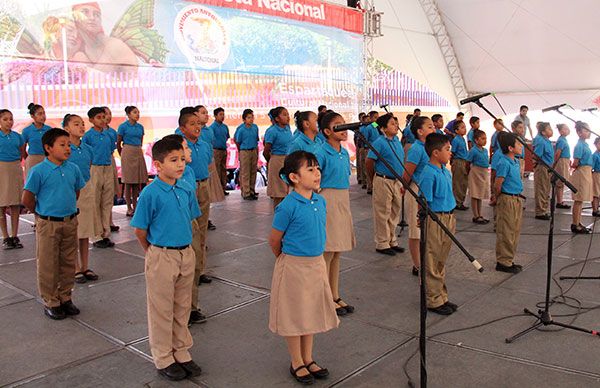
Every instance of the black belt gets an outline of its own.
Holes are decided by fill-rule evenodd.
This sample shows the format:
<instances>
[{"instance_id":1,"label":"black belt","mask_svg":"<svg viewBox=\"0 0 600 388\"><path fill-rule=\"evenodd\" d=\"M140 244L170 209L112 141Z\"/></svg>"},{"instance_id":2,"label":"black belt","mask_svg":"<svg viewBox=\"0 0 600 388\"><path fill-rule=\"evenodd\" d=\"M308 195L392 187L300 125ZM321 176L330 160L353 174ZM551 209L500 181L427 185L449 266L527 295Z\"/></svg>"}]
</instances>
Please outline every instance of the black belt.
<instances>
[{"instance_id":1,"label":"black belt","mask_svg":"<svg viewBox=\"0 0 600 388\"><path fill-rule=\"evenodd\" d=\"M106 166L110 166L113 164L92 164L92 166L104 166L102 167Z\"/></svg>"},{"instance_id":2,"label":"black belt","mask_svg":"<svg viewBox=\"0 0 600 388\"><path fill-rule=\"evenodd\" d=\"M452 211L437 211L433 213L436 213L437 214L450 215L454 213L454 210L450 210Z\"/></svg>"},{"instance_id":3,"label":"black belt","mask_svg":"<svg viewBox=\"0 0 600 388\"><path fill-rule=\"evenodd\" d=\"M254 148L250 149L241 149L241 151L253 151L257 149L258 148Z\"/></svg>"},{"instance_id":4,"label":"black belt","mask_svg":"<svg viewBox=\"0 0 600 388\"><path fill-rule=\"evenodd\" d=\"M206 179L197 180L197 182L204 182L208 180L208 178L204 178Z\"/></svg>"},{"instance_id":5,"label":"black belt","mask_svg":"<svg viewBox=\"0 0 600 388\"><path fill-rule=\"evenodd\" d=\"M183 250L189 247L189 244L184 246L163 246L152 244L154 246L161 249L174 250Z\"/></svg>"},{"instance_id":6,"label":"black belt","mask_svg":"<svg viewBox=\"0 0 600 388\"><path fill-rule=\"evenodd\" d=\"M70 220L77 216L79 213L79 211L77 211L77 212L69 216L64 217L60 217L46 216L37 214L37 215L40 219L45 220L57 222L65 222Z\"/></svg>"},{"instance_id":7,"label":"black belt","mask_svg":"<svg viewBox=\"0 0 600 388\"><path fill-rule=\"evenodd\" d=\"M394 177L389 177L383 174L377 173L375 173L376 176L386 179L392 180L396 180L396 178Z\"/></svg>"},{"instance_id":8,"label":"black belt","mask_svg":"<svg viewBox=\"0 0 600 388\"><path fill-rule=\"evenodd\" d=\"M521 194L512 194L504 192L501 192L501 195L504 195L514 197L520 197L518 198L526 199L526 197L525 197Z\"/></svg>"}]
</instances>

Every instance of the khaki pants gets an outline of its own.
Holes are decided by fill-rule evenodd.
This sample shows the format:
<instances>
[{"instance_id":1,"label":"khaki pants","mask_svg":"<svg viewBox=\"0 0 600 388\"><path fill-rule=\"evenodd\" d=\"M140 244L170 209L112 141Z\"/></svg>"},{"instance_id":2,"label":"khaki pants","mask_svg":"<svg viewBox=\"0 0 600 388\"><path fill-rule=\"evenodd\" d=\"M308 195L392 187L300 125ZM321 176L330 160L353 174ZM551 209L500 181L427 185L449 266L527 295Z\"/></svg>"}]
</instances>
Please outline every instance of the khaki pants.
<instances>
[{"instance_id":1,"label":"khaki pants","mask_svg":"<svg viewBox=\"0 0 600 388\"><path fill-rule=\"evenodd\" d=\"M115 192L114 181L113 168L111 165L103 166L91 165L91 179L96 198L95 215L99 228L102 232L101 236L107 239L110 235L110 222L113 204L114 202L114 190Z\"/></svg>"},{"instance_id":2,"label":"khaki pants","mask_svg":"<svg viewBox=\"0 0 600 388\"><path fill-rule=\"evenodd\" d=\"M520 197L505 195L501 194L497 200L496 209L497 218L496 231L497 236L496 241L496 259L498 263L507 266L512 266L520 234L523 208L522 201Z\"/></svg>"},{"instance_id":3,"label":"khaki pants","mask_svg":"<svg viewBox=\"0 0 600 388\"><path fill-rule=\"evenodd\" d=\"M227 170L226 166L227 158L227 150L213 149L213 155L217 172L221 185L224 191L227 184Z\"/></svg>"},{"instance_id":4,"label":"khaki pants","mask_svg":"<svg viewBox=\"0 0 600 388\"><path fill-rule=\"evenodd\" d=\"M398 225L401 207L401 199L402 197L400 193L401 185L399 181L380 177L375 175L373 179L373 194L372 199L374 226L374 238L376 245L376 249L385 249L398 245L396 238L396 226Z\"/></svg>"},{"instance_id":5,"label":"khaki pants","mask_svg":"<svg viewBox=\"0 0 600 388\"><path fill-rule=\"evenodd\" d=\"M329 282L329 283L334 301L339 298L339 282L340 264L340 260L341 252L324 252L323 255L326 264Z\"/></svg>"},{"instance_id":6,"label":"khaki pants","mask_svg":"<svg viewBox=\"0 0 600 388\"><path fill-rule=\"evenodd\" d=\"M451 240L445 233L438 224L433 221L428 216L427 220L426 263L426 286L427 308L437 308L444 304L448 301L448 294L445 282L445 263L448 257L451 246ZM453 233L455 232L456 220L453 214L442 214L438 213L437 215L441 222Z\"/></svg>"},{"instance_id":7,"label":"khaki pants","mask_svg":"<svg viewBox=\"0 0 600 388\"><path fill-rule=\"evenodd\" d=\"M154 362L157 369L162 369L176 362L182 363L192 360L189 350L193 344L193 340L188 328L188 322L190 313L191 285L193 280L194 268L193 250L189 247L182 250L172 250L150 246L145 254L145 272L147 295L147 307L149 338L149 343Z\"/></svg>"},{"instance_id":8,"label":"khaki pants","mask_svg":"<svg viewBox=\"0 0 600 388\"><path fill-rule=\"evenodd\" d=\"M365 169L365 173L367 188L368 191L372 191L373 189L373 181L375 177L375 174L372 179L367 173L366 175L366 166ZM365 155L365 165L369 149L367 148L364 149Z\"/></svg>"},{"instance_id":9,"label":"khaki pants","mask_svg":"<svg viewBox=\"0 0 600 388\"><path fill-rule=\"evenodd\" d=\"M466 166L467 162L462 159L454 159L451 166L452 176L452 188L453 192L457 205L463 205L465 200L468 184L468 176Z\"/></svg>"},{"instance_id":10,"label":"khaki pants","mask_svg":"<svg viewBox=\"0 0 600 388\"><path fill-rule=\"evenodd\" d=\"M71 292L74 285L75 267L78 252L77 217L63 222L49 221L36 217L36 249L38 290L42 299L47 307L58 307L62 303L71 300Z\"/></svg>"},{"instance_id":11,"label":"khaki pants","mask_svg":"<svg viewBox=\"0 0 600 388\"><path fill-rule=\"evenodd\" d=\"M257 169L258 155L258 149L252 150L240 150L240 184L242 192L242 197L247 197L251 195L256 194L255 190L256 182Z\"/></svg>"},{"instance_id":12,"label":"khaki pants","mask_svg":"<svg viewBox=\"0 0 600 388\"><path fill-rule=\"evenodd\" d=\"M549 214L549 199L551 187L550 179L550 175L547 169L543 166L538 164L534 170L534 184L535 206L535 216Z\"/></svg>"},{"instance_id":13,"label":"khaki pants","mask_svg":"<svg viewBox=\"0 0 600 388\"><path fill-rule=\"evenodd\" d=\"M195 257L195 267L192 286L192 296L191 305L193 309L198 309L198 281L201 275L205 273L206 261L206 239L210 207L208 187L208 180L198 182L197 195L198 200L202 214L199 218L193 220L192 225L193 238L192 245Z\"/></svg>"},{"instance_id":14,"label":"khaki pants","mask_svg":"<svg viewBox=\"0 0 600 388\"><path fill-rule=\"evenodd\" d=\"M368 151L369 150L363 147L359 147L357 151L357 178L359 182L363 185L367 185L367 177L365 164L366 162L366 158Z\"/></svg>"}]
</instances>

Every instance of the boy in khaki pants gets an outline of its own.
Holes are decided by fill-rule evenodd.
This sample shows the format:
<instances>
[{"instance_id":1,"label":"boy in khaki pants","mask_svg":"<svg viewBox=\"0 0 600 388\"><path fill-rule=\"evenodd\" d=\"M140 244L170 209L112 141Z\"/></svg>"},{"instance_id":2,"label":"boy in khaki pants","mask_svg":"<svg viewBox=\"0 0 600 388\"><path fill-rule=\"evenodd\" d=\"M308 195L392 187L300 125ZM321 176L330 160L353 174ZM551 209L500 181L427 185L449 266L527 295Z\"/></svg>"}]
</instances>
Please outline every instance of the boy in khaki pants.
<instances>
[{"instance_id":1,"label":"boy in khaki pants","mask_svg":"<svg viewBox=\"0 0 600 388\"><path fill-rule=\"evenodd\" d=\"M452 190L452 176L445 166L449 162L451 154L449 138L445 135L435 133L427 136L425 144L425 149L430 160L421 172L420 183L420 189L430 209L451 232L455 231L456 221L453 212L456 205ZM433 222L431 218L427 216L426 245L426 293L428 310L441 315L449 315L456 311L458 306L448 300L448 294L445 282L445 263L448 257L451 246L451 240L437 223Z\"/></svg>"},{"instance_id":2,"label":"boy in khaki pants","mask_svg":"<svg viewBox=\"0 0 600 388\"><path fill-rule=\"evenodd\" d=\"M181 179L185 168L185 154L181 143L166 138L155 143L152 149L153 163L158 172L158 178L144 188L140 195L137 209L130 225L135 228L135 234L146 253L145 260L149 338L150 347L154 362L159 374L171 380L180 380L190 376L199 376L202 369L193 362L189 350L194 342L188 328L195 264L194 253L190 245L192 241L192 220L200 216L200 212L193 187Z\"/></svg>"},{"instance_id":3,"label":"boy in khaki pants","mask_svg":"<svg viewBox=\"0 0 600 388\"><path fill-rule=\"evenodd\" d=\"M47 131L42 137L42 143L46 157L43 161L31 168L24 189L22 202L32 212L36 213L36 251L38 288L44 303L44 312L50 319L61 320L67 316L79 314L79 310L71 300L71 291L74 285L75 267L78 245L77 226L77 211L76 202L80 191L85 185L85 181L78 167L67 160L71 153L68 132L58 128L54 128Z\"/></svg>"}]
</instances>

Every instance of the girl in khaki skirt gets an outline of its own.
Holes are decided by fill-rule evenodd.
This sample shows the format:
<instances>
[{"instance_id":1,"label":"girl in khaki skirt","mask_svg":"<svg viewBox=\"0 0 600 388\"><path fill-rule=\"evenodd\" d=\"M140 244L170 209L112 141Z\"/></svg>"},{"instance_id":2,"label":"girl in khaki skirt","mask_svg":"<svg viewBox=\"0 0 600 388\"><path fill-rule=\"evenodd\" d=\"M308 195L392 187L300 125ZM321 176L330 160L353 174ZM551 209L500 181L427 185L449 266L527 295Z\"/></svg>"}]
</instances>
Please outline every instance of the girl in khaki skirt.
<instances>
[{"instance_id":1,"label":"girl in khaki skirt","mask_svg":"<svg viewBox=\"0 0 600 388\"><path fill-rule=\"evenodd\" d=\"M18 237L18 228L21 198L23 189L23 171L21 167L21 161L25 151L25 144L21 135L11 130L14 123L13 115L9 110L1 109L0 112L0 227L2 231L3 241L2 245L5 250L11 249L24 248ZM11 224L11 233L9 236L6 215L7 208L10 208Z\"/></svg>"},{"instance_id":2,"label":"girl in khaki skirt","mask_svg":"<svg viewBox=\"0 0 600 388\"><path fill-rule=\"evenodd\" d=\"M148 174L142 148L144 133L144 127L138 123L140 116L139 110L134 106L127 106L125 110L128 120L119 125L117 133L117 149L121 157L121 169L122 181L125 186L125 191L124 195L127 206L127 216L132 217L136 207L142 184L146 184L148 180Z\"/></svg>"},{"instance_id":3,"label":"girl in khaki skirt","mask_svg":"<svg viewBox=\"0 0 600 388\"><path fill-rule=\"evenodd\" d=\"M325 114L322 118L319 127L327 140L315 153L321 170L321 195L325 198L327 205L327 240L324 255L332 294L336 307L336 313L341 316L354 312L355 308L343 301L339 294L339 277L341 252L350 251L356 246L349 196L349 178L351 173L349 153L340 143L347 140L347 131L334 132L333 128L338 125L346 123L339 113L331 112Z\"/></svg>"},{"instance_id":4,"label":"girl in khaki skirt","mask_svg":"<svg viewBox=\"0 0 600 388\"><path fill-rule=\"evenodd\" d=\"M469 152L467 157L468 181L468 186L471 198L471 207L473 214L472 222L479 224L485 224L489 223L489 219L482 217L482 201L490 197L489 184L489 161L487 152L484 147L487 140L486 133L478 129L474 129L472 135L473 145Z\"/></svg>"},{"instance_id":5,"label":"girl in khaki skirt","mask_svg":"<svg viewBox=\"0 0 600 388\"><path fill-rule=\"evenodd\" d=\"M267 167L268 171L267 195L273 200L273 206L276 207L288 193L288 187L279 176L279 172L283 165L285 157L289 146L293 140L293 136L289 127L290 118L289 113L286 108L280 106L272 109L268 114L274 124L266 130L264 138L264 147L263 154L268 163Z\"/></svg>"},{"instance_id":6,"label":"girl in khaki skirt","mask_svg":"<svg viewBox=\"0 0 600 388\"><path fill-rule=\"evenodd\" d=\"M63 124L64 129L69 133L70 141L71 154L68 160L78 166L86 183L80 191L77 201L77 206L79 213L77 217L78 225L77 229L78 239L79 260L76 261L75 282L80 283L97 280L98 276L89 267L89 242L90 238L97 238L101 233L101 226L95 219L95 199L94 190L90 178L90 172L93 156L93 152L92 147L80 141L86 131L82 117L75 115L68 114L64 117Z\"/></svg>"},{"instance_id":7,"label":"girl in khaki skirt","mask_svg":"<svg viewBox=\"0 0 600 388\"><path fill-rule=\"evenodd\" d=\"M22 137L27 147L25 154L25 172L27 176L30 169L34 166L43 161L45 157L44 150L41 139L44 133L48 131L52 127L45 125L46 117L44 108L40 105L31 102L28 106L29 113L33 121L30 125L24 128L22 132Z\"/></svg>"},{"instance_id":8,"label":"girl in khaki skirt","mask_svg":"<svg viewBox=\"0 0 600 388\"><path fill-rule=\"evenodd\" d=\"M592 175L593 183L593 197L592 208L593 210L592 215L595 217L600 217L599 205L600 201L600 137L597 137L594 141L594 143L596 150L593 155L593 177Z\"/></svg>"},{"instance_id":9,"label":"girl in khaki skirt","mask_svg":"<svg viewBox=\"0 0 600 388\"><path fill-rule=\"evenodd\" d=\"M590 138L589 124L579 121L575 123L575 127L579 140L574 149L572 167L574 170L571 177L572 184L577 188L578 192L572 195L574 201L572 214L573 220L571 227L571 231L576 234L588 234L592 231L581 224L581 215L584 201L592 201L593 197L592 169L593 159L591 150L586 140Z\"/></svg>"},{"instance_id":10,"label":"girl in khaki skirt","mask_svg":"<svg viewBox=\"0 0 600 388\"><path fill-rule=\"evenodd\" d=\"M558 124L557 129L560 135L556 142L555 146L554 157L555 163L554 167L559 174L568 179L570 178L570 159L571 153L567 138L570 133L569 127L565 124ZM564 183L558 179L556 182L556 208L563 209L570 209L571 206L563 202L564 187Z\"/></svg>"},{"instance_id":11,"label":"girl in khaki skirt","mask_svg":"<svg viewBox=\"0 0 600 388\"><path fill-rule=\"evenodd\" d=\"M323 254L326 244L326 202L322 196L313 192L319 189L321 176L317 159L313 154L303 151L296 151L286 157L279 175L295 189L282 200L275 210L269 243L276 258L271 289L269 324L270 331L285 337L291 359L290 372L295 379L304 384L312 384L315 379L327 378L329 371L314 362L312 352L314 334L324 332L338 327L339 323L336 313Z\"/></svg>"}]
</instances>

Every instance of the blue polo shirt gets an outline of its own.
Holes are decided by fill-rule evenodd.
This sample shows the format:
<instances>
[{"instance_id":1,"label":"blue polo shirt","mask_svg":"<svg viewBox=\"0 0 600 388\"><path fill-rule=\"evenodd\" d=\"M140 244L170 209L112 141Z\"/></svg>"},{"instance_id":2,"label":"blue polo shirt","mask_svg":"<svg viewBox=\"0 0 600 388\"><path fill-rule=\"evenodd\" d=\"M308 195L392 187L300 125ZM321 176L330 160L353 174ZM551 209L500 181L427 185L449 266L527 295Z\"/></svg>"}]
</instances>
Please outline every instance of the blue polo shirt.
<instances>
[{"instance_id":1,"label":"blue polo shirt","mask_svg":"<svg viewBox=\"0 0 600 388\"><path fill-rule=\"evenodd\" d=\"M183 174L181 178L183 180L191 186L194 190L195 191L197 186L196 177L195 173L192 167L188 164L186 164Z\"/></svg>"},{"instance_id":2,"label":"blue polo shirt","mask_svg":"<svg viewBox=\"0 0 600 388\"><path fill-rule=\"evenodd\" d=\"M463 136L457 135L452 139L451 143L453 158L455 159L459 159L466 160L468 155L467 146L465 140Z\"/></svg>"},{"instance_id":3,"label":"blue polo shirt","mask_svg":"<svg viewBox=\"0 0 600 388\"><path fill-rule=\"evenodd\" d=\"M258 147L259 135L259 129L257 125L253 123L249 128L243 123L238 126L234 135L235 141L240 144L240 150L253 150Z\"/></svg>"},{"instance_id":4,"label":"blue polo shirt","mask_svg":"<svg viewBox=\"0 0 600 388\"><path fill-rule=\"evenodd\" d=\"M144 129L142 125L138 122L132 125L127 119L126 121L119 125L117 134L122 137L123 143L127 145L138 146L142 146L142 139L144 135Z\"/></svg>"},{"instance_id":5,"label":"blue polo shirt","mask_svg":"<svg viewBox=\"0 0 600 388\"><path fill-rule=\"evenodd\" d=\"M37 214L45 216L60 217L67 217L77 212L76 201L77 203L76 192L82 189L85 185L85 181L79 169L75 164L68 161L63 162L61 165L57 165L45 158L42 162L31 168L26 181L24 189L35 195L36 199L36 205L35 210Z\"/></svg>"},{"instance_id":6,"label":"blue polo shirt","mask_svg":"<svg viewBox=\"0 0 600 388\"><path fill-rule=\"evenodd\" d=\"M424 147L424 143L417 139L414 144L410 148L407 153L406 162L412 163L417 166L414 172L412 178L415 183L419 184L420 175L425 165L429 162L430 158L428 156Z\"/></svg>"},{"instance_id":7,"label":"blue polo shirt","mask_svg":"<svg viewBox=\"0 0 600 388\"><path fill-rule=\"evenodd\" d=\"M213 133L213 142L212 144L214 149L225 150L227 149L227 141L230 137L229 130L228 126L226 124L215 121L210 125L210 127Z\"/></svg>"},{"instance_id":8,"label":"blue polo shirt","mask_svg":"<svg viewBox=\"0 0 600 388\"><path fill-rule=\"evenodd\" d=\"M381 155L394 169L401 177L404 172L403 164L405 155L402 145L396 135L391 140L384 136L381 136L372 144L374 149L378 151ZM367 157L376 161L375 164L375 172L389 177L395 177L393 174L384 164L372 150L370 150Z\"/></svg>"},{"instance_id":9,"label":"blue polo shirt","mask_svg":"<svg viewBox=\"0 0 600 388\"><path fill-rule=\"evenodd\" d=\"M295 191L291 191L276 208L273 219L272 227L277 230L283 232L282 248L282 252L289 255L306 257L319 256L324 252L326 239L326 201L320 194L313 193L310 200L303 197Z\"/></svg>"},{"instance_id":10,"label":"blue polo shirt","mask_svg":"<svg viewBox=\"0 0 600 388\"><path fill-rule=\"evenodd\" d=\"M147 239L150 244L169 247L190 245L192 241L192 230L191 221L201 215L194 189L186 182L178 179L174 185L167 184L158 177L144 188L140 194L135 213L131 221L131 226L138 229L147 230Z\"/></svg>"},{"instance_id":11,"label":"blue polo shirt","mask_svg":"<svg viewBox=\"0 0 600 388\"><path fill-rule=\"evenodd\" d=\"M375 142L381 135L377 128L375 127L373 123L370 124L364 127L362 133L371 144Z\"/></svg>"},{"instance_id":12,"label":"blue polo shirt","mask_svg":"<svg viewBox=\"0 0 600 388\"><path fill-rule=\"evenodd\" d=\"M349 189L349 177L351 174L350 160L348 151L342 146L340 146L340 151L335 150L329 143L324 143L317 151L316 155L321 171L321 188L342 189Z\"/></svg>"},{"instance_id":13,"label":"blue polo shirt","mask_svg":"<svg viewBox=\"0 0 600 388\"><path fill-rule=\"evenodd\" d=\"M560 136L557 140L557 141L555 145L555 149L556 151L560 150L561 151L560 158L570 159L571 154L570 149L570 147L565 136Z\"/></svg>"},{"instance_id":14,"label":"blue polo shirt","mask_svg":"<svg viewBox=\"0 0 600 388\"><path fill-rule=\"evenodd\" d=\"M496 178L504 178L501 189L501 192L509 194L521 194L523 190L523 185L521 180L520 165L519 161L516 158L512 159L504 154L501 154L498 159L496 167Z\"/></svg>"},{"instance_id":15,"label":"blue polo shirt","mask_svg":"<svg viewBox=\"0 0 600 388\"><path fill-rule=\"evenodd\" d=\"M23 140L25 144L28 144L28 148L27 153L30 155L45 155L44 150L41 139L44 133L48 131L51 127L47 125L43 125L40 129L36 128L33 123L23 129L22 134Z\"/></svg>"},{"instance_id":16,"label":"blue polo shirt","mask_svg":"<svg viewBox=\"0 0 600 388\"><path fill-rule=\"evenodd\" d=\"M359 128L359 132L364 136L366 137L365 132L365 128L368 126L366 125L361 125ZM363 140L361 136L360 140L362 143L363 148L368 148L364 142L364 138Z\"/></svg>"},{"instance_id":17,"label":"blue polo shirt","mask_svg":"<svg viewBox=\"0 0 600 388\"><path fill-rule=\"evenodd\" d=\"M200 181L209 178L209 172L208 165L212 162L213 154L212 150L212 146L199 138L195 143L186 138L187 143L192 152L192 161L188 164L193 170L195 174L196 181Z\"/></svg>"},{"instance_id":18,"label":"blue polo shirt","mask_svg":"<svg viewBox=\"0 0 600 388\"><path fill-rule=\"evenodd\" d=\"M326 143L327 141L327 139L321 130L320 129L317 133L316 138L318 140L322 143Z\"/></svg>"},{"instance_id":19,"label":"blue polo shirt","mask_svg":"<svg viewBox=\"0 0 600 388\"><path fill-rule=\"evenodd\" d=\"M0 132L0 162L6 162L21 161L21 152L20 148L23 146L24 142L22 136L18 133L14 131L9 131L7 134L1 131Z\"/></svg>"},{"instance_id":20,"label":"blue polo shirt","mask_svg":"<svg viewBox=\"0 0 600 388\"><path fill-rule=\"evenodd\" d=\"M497 168L498 162L502 156L503 154L501 150L499 149L498 151L493 154L491 159L490 166L492 170L496 170Z\"/></svg>"},{"instance_id":21,"label":"blue polo shirt","mask_svg":"<svg viewBox=\"0 0 600 388\"><path fill-rule=\"evenodd\" d=\"M551 141L547 138L539 134L533 139L533 145L534 153L542 160L548 165L552 165L554 161L554 152Z\"/></svg>"},{"instance_id":22,"label":"blue polo shirt","mask_svg":"<svg viewBox=\"0 0 600 388\"><path fill-rule=\"evenodd\" d=\"M93 151L91 147L85 143L81 142L79 146L77 146L71 143L70 146L71 150L71 154L68 161L75 164L79 169L86 183L90 180L90 169L93 157Z\"/></svg>"},{"instance_id":23,"label":"blue polo shirt","mask_svg":"<svg viewBox=\"0 0 600 388\"><path fill-rule=\"evenodd\" d=\"M181 130L180 127L177 127L174 132L174 134L180 135L181 136L185 136Z\"/></svg>"},{"instance_id":24,"label":"blue polo shirt","mask_svg":"<svg viewBox=\"0 0 600 388\"><path fill-rule=\"evenodd\" d=\"M466 160L472 164L472 165L484 168L489 168L489 159L487 151L485 148L476 145L471 148L466 159Z\"/></svg>"},{"instance_id":25,"label":"blue polo shirt","mask_svg":"<svg viewBox=\"0 0 600 388\"><path fill-rule=\"evenodd\" d=\"M598 151L597 151L593 153L593 164L592 168L594 172L600 172L600 152Z\"/></svg>"},{"instance_id":26,"label":"blue polo shirt","mask_svg":"<svg viewBox=\"0 0 600 388\"><path fill-rule=\"evenodd\" d=\"M106 129L100 132L92 128L86 132L82 138L82 142L83 142L91 147L93 151L93 158L92 163L93 165L106 166L111 165L111 157L114 150L113 145L113 138L110 132Z\"/></svg>"},{"instance_id":27,"label":"blue polo shirt","mask_svg":"<svg viewBox=\"0 0 600 388\"><path fill-rule=\"evenodd\" d=\"M475 129L471 127L467 134L467 141L472 143L474 144L475 142L474 137L474 133Z\"/></svg>"},{"instance_id":28,"label":"blue polo shirt","mask_svg":"<svg viewBox=\"0 0 600 388\"><path fill-rule=\"evenodd\" d=\"M108 127L105 129L111 137L112 143L112 152L117 149L116 142L117 144L117 138L118 134L116 130L110 127Z\"/></svg>"},{"instance_id":29,"label":"blue polo shirt","mask_svg":"<svg viewBox=\"0 0 600 388\"><path fill-rule=\"evenodd\" d=\"M441 134L445 134L445 132L441 129L437 128L435 129L436 133Z\"/></svg>"},{"instance_id":30,"label":"blue polo shirt","mask_svg":"<svg viewBox=\"0 0 600 388\"><path fill-rule=\"evenodd\" d=\"M404 140L406 144L415 144L413 143L417 140L416 139L410 128L411 127L410 124L408 126L404 128L403 132L402 132Z\"/></svg>"},{"instance_id":31,"label":"blue polo shirt","mask_svg":"<svg viewBox=\"0 0 600 388\"><path fill-rule=\"evenodd\" d=\"M574 150L573 159L579 159L579 166L593 166L593 159L590 147L585 140L580 139L575 146Z\"/></svg>"},{"instance_id":32,"label":"blue polo shirt","mask_svg":"<svg viewBox=\"0 0 600 388\"><path fill-rule=\"evenodd\" d=\"M490 144L491 150L492 148L493 153L497 153L495 152L500 150L500 152L501 152L499 143L497 139L497 138L499 131L495 131L492 136Z\"/></svg>"},{"instance_id":33,"label":"blue polo shirt","mask_svg":"<svg viewBox=\"0 0 600 388\"><path fill-rule=\"evenodd\" d=\"M429 162L424 167L421 175L419 187L428 204L429 208L434 212L448 212L453 210L456 206L456 201L453 194L452 187L452 177L447 168L443 165L439 167Z\"/></svg>"},{"instance_id":34,"label":"blue polo shirt","mask_svg":"<svg viewBox=\"0 0 600 388\"><path fill-rule=\"evenodd\" d=\"M211 127L207 126L205 126L201 128L200 136L199 138L210 145L212 151L214 139L214 134Z\"/></svg>"},{"instance_id":35,"label":"blue polo shirt","mask_svg":"<svg viewBox=\"0 0 600 388\"><path fill-rule=\"evenodd\" d=\"M314 141L304 134L305 133L300 132L300 133L289 145L287 152L287 154L291 154L292 152L300 150L312 153L312 154L316 154L317 151L321 146L322 143L316 136Z\"/></svg>"},{"instance_id":36,"label":"blue polo shirt","mask_svg":"<svg viewBox=\"0 0 600 388\"><path fill-rule=\"evenodd\" d=\"M264 144L271 144L271 153L274 155L287 155L287 151L290 144L293 140L293 137L291 131L288 127L282 128L277 125L271 125L267 130L264 137Z\"/></svg>"}]
</instances>

